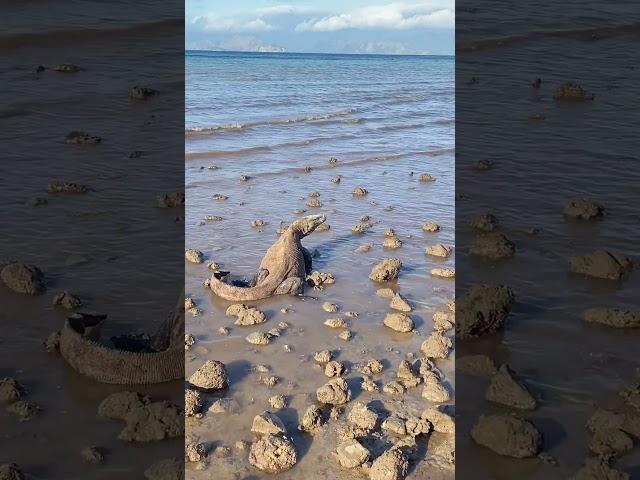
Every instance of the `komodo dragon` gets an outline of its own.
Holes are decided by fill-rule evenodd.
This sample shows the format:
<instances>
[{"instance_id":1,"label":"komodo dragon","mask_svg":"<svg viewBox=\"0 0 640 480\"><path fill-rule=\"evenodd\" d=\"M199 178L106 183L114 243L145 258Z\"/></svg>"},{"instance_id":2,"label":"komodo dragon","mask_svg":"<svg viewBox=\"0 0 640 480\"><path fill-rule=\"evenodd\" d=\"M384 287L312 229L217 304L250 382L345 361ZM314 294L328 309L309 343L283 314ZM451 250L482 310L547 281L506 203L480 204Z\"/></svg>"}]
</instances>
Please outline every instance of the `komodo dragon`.
<instances>
[{"instance_id":1,"label":"komodo dragon","mask_svg":"<svg viewBox=\"0 0 640 480\"><path fill-rule=\"evenodd\" d=\"M267 251L261 262L259 270L252 285L247 287L235 286L224 282L224 275L217 272L210 278L210 288L218 296L229 301L252 301L267 298L273 295L290 294L296 295L303 293L306 276L311 272L312 256L301 244L301 239L307 236L326 220L325 215L310 215L294 222Z\"/></svg>"}]
</instances>

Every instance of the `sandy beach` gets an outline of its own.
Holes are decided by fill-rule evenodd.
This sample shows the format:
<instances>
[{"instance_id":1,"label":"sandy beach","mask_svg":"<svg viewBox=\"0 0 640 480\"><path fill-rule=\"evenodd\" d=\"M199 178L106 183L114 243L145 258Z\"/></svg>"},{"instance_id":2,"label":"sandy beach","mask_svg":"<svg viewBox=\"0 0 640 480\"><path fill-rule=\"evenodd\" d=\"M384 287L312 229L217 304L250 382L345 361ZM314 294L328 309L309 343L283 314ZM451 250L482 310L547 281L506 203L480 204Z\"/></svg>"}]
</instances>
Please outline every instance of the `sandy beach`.
<instances>
[{"instance_id":1,"label":"sandy beach","mask_svg":"<svg viewBox=\"0 0 640 480\"><path fill-rule=\"evenodd\" d=\"M280 479L336 477L350 473L366 476L365 469L344 470L332 454L343 438L351 409L359 402L367 405L378 417L375 429L358 435L371 449L371 462L405 436L392 434L380 426L392 415L417 419L429 407L451 408L454 403L454 352L433 361L451 398L437 404L422 398L423 384L392 394L402 360L413 363L420 383L421 345L434 332L433 314L449 311L447 305L454 297L454 280L431 275L432 268L453 268L455 259L452 97L452 59L317 58L309 57L277 59L223 55L217 58L187 57L186 184L186 248L202 251L202 263L186 262L186 296L192 299L196 309L187 314L186 331L195 343L186 351L186 378L211 359L226 364L229 388L203 395L202 415L186 418L187 444L205 444L209 455L187 464L187 479L208 478L213 470L221 478L264 478L268 475L248 463L249 445L261 437L251 431L254 417L267 410L280 418L299 455L295 467L278 474ZM215 268L230 271L234 278L251 278L267 248L278 239L278 233L298 218L313 214L325 214L328 228L303 238L303 247L316 252L312 269L332 274L336 282L317 289L307 286L303 296L279 296L247 303L265 313L266 323L250 326L237 325L225 312L235 302L219 299L203 284ZM419 434L411 451L407 478L453 478L453 464L433 468L438 447L453 441L451 434ZM329 349L351 393L351 401L333 408L318 401L317 390L329 381L325 361L315 361L314 353ZM375 294L380 288L390 288L408 301L415 328L409 333L396 332L382 323L392 310L389 299ZM399 258L403 264L396 281L378 283L368 278L373 267L385 258ZM298 430L308 408L315 405L334 417L312 434ZM397 62L405 78L402 84L390 73L374 84L353 77L353 70L381 73L389 62ZM372 359L380 361L384 369L369 376L380 391L370 392L362 388L364 366ZM275 329L280 332L265 345L251 345L244 337ZM426 246L443 244L453 249L447 258L424 254ZM328 61L336 62L336 78L325 82L323 71ZM254 62L254 75L240 76L237 71ZM433 234L422 229L424 223L435 222L441 229ZM212 94L224 85L232 94L227 98ZM284 396L284 405L272 408L273 396ZM328 319L338 320L339 329L324 325ZM333 88L346 92L343 99L331 94ZM352 192L360 186L368 192L360 197ZM429 173L436 181L428 181L420 175ZM251 226L255 220L263 220L264 226ZM296 82L298 75L307 79L305 84Z\"/></svg>"}]
</instances>

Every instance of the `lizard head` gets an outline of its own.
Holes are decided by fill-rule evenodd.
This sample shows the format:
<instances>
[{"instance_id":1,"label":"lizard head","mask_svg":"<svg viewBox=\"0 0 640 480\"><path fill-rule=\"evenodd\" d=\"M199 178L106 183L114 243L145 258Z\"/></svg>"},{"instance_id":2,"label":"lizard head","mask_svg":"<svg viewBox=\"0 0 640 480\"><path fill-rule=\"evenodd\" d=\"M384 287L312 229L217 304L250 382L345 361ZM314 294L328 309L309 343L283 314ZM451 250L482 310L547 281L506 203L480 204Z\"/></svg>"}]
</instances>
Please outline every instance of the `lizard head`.
<instances>
[{"instance_id":1,"label":"lizard head","mask_svg":"<svg viewBox=\"0 0 640 480\"><path fill-rule=\"evenodd\" d=\"M304 237L308 235L314 231L317 227L326 221L325 215L310 215L296 221L292 223L291 227L290 227L293 232L298 233L300 237Z\"/></svg>"}]
</instances>

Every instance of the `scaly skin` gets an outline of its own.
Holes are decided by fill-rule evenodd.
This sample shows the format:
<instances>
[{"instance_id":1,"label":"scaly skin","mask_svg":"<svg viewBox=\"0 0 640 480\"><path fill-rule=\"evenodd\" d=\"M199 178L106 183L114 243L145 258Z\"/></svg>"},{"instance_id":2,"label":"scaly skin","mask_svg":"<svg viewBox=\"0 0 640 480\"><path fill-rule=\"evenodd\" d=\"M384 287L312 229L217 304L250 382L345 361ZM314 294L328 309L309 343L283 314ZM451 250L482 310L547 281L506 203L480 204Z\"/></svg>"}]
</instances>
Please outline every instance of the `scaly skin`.
<instances>
[{"instance_id":1,"label":"scaly skin","mask_svg":"<svg viewBox=\"0 0 640 480\"><path fill-rule=\"evenodd\" d=\"M324 215L311 215L295 221L267 251L261 263L257 278L256 285L251 287L240 287L231 285L219 280L215 275L210 278L210 288L218 296L229 301L253 301L281 294L299 294L303 291L305 279L311 268L311 258L302 246L301 240L312 232L327 219Z\"/></svg>"}]
</instances>

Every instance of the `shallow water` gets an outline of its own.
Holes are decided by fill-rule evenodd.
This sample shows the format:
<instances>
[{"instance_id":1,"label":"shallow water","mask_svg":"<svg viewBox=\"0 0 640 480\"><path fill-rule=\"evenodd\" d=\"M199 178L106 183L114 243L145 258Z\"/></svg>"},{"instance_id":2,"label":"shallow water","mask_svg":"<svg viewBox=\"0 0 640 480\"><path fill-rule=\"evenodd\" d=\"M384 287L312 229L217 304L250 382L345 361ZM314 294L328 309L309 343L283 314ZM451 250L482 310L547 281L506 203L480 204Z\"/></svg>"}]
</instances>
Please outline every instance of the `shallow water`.
<instances>
[{"instance_id":1,"label":"shallow water","mask_svg":"<svg viewBox=\"0 0 640 480\"><path fill-rule=\"evenodd\" d=\"M589 438L584 424L597 405L615 404L620 390L638 376L638 328L624 331L584 324L581 313L594 305L636 309L640 277L635 272L622 282L591 280L569 272L569 257L603 248L624 254L638 262L638 213L637 136L632 131L637 112L633 105L638 79L635 56L639 36L625 28L615 29L624 2L613 4L570 2L554 15L539 5L519 4L517 9L504 2L489 2L475 12L463 12L460 3L457 19L460 51L457 58L457 151L456 178L458 193L464 196L457 205L458 292L462 295L471 282L505 283L513 288L517 302L502 335L476 342L458 342L458 354L482 352L501 362L508 362L527 384L540 403L538 410L527 415L545 436L544 452L556 458L556 467L534 460L503 459L472 443L467 432L479 414L486 411L508 411L482 400L487 382L465 377L459 378L457 454L460 478L561 479L572 475L588 455ZM473 215L486 212L496 214L506 235L517 245L514 259L494 264L470 258L467 251L473 236L468 223ZM584 195L605 207L607 215L597 222L570 222L561 214L567 201ZM596 95L594 102L554 102L554 90L566 81L576 82ZM640 453L637 447L615 464L636 478ZM473 167L478 160L487 158L496 162L491 172L477 172ZM542 229L537 237L525 234L523 230L533 227ZM537 77L543 80L538 92L530 86ZM624 18L624 25L638 21L633 15ZM545 115L545 120L531 121L530 115Z\"/></svg>"},{"instance_id":2,"label":"shallow water","mask_svg":"<svg viewBox=\"0 0 640 480\"><path fill-rule=\"evenodd\" d=\"M57 354L45 352L41 342L52 332L60 329L69 312L51 305L54 294L65 289L81 297L85 308L108 314L105 335L155 331L174 306L182 288L183 224L174 220L177 213L156 208L156 195L183 189L181 156L182 116L174 113L183 109L182 82L182 10L167 8L159 17L152 17L157 2L137 2L134 16L111 2L111 9L127 12L127 22L111 14L112 21L96 21L104 11L104 2L49 2L29 1L7 7L0 39L0 77L5 88L0 95L0 142L3 147L0 180L3 202L0 211L0 259L36 264L43 272L48 291L38 298L20 295L0 285L0 377L13 376L26 388L26 400L39 404L42 410L35 418L23 423L0 408L0 463L16 462L29 479L116 478L140 479L148 465L167 456L181 455L182 439L132 446L116 439L124 424L96 417L98 404L107 394L128 388L98 384L77 374ZM56 180L84 183L91 189L86 195L47 195L47 184ZM182 405L182 383L135 388L158 399L171 399ZM128 98L128 89L139 82L163 92L161 102L135 103ZM84 130L104 138L99 145L67 145L63 139L72 130ZM84 464L79 450L92 444L104 449L106 462L101 467ZM37 65L52 66L71 62L85 69L72 75L48 70L36 75ZM33 207L29 202L34 197L45 197L49 204ZM146 151L139 159L128 158L133 149ZM156 22L170 17L176 20L158 29ZM156 61L162 60L165 70L159 75Z\"/></svg>"},{"instance_id":3,"label":"shallow water","mask_svg":"<svg viewBox=\"0 0 640 480\"><path fill-rule=\"evenodd\" d=\"M197 344L187 352L186 371L188 376L208 358L223 361L230 371L231 388L222 395L233 397L240 405L239 415L207 414L203 420L187 420L188 437L217 446L233 447L236 440L252 441L251 422L254 416L267 408L270 395L286 394L290 407L280 413L299 450L300 464L278 478L320 478L345 474L329 456L336 441L328 432L315 438L295 432L298 418L315 399L315 390L328 380L309 356L316 351L330 348L347 367L370 358L384 359L385 371L374 379L380 384L394 378L399 362L409 353L419 354L419 346L432 329L431 315L454 296L454 281L431 278L429 271L436 266L454 264L455 256L443 261L424 256L424 246L433 243L454 244L453 107L453 58L293 55L207 54L187 54L186 135L186 247L199 249L234 275L250 277L255 271L266 249L276 240L280 222L291 223L296 208L326 215L330 230L314 233L303 241L306 247L320 251L313 268L335 274L336 283L317 293L308 287L304 298L284 296L253 303L268 315L265 331L286 320L291 326L269 346L253 347L243 337L258 328L233 326L233 318L223 315L229 303L216 298L201 285L210 274L205 265L186 264L186 292L204 312L200 316L187 318L186 331L196 336ZM372 266L385 257L399 257L405 265L396 287L414 306L415 334L395 334L382 325L389 302L375 295L377 286L367 278ZM385 408L419 413L426 405L417 388L398 400L382 394L360 393L359 374L351 367L346 377L355 398ZM212 458L202 472L188 464L188 478L207 478L214 469L221 479L247 475L254 479L264 476L247 464L246 456L233 451L228 459ZM348 319L355 338L346 343L322 323L329 317L344 317L345 311L356 311L359 317ZM281 381L271 389L259 383L259 374L248 372L256 364L267 364ZM408 478L451 478L451 474L427 468L421 461ZM384 230L392 227L404 244L399 250L383 250ZM376 225L362 236L350 232L365 213ZM453 360L437 362L453 389ZM443 229L437 234L425 234L420 227L426 221L438 222ZM308 193L319 191L322 208L305 207ZM341 306L338 314L325 314L320 305L328 300ZM438 178L435 183L419 183L417 176L426 171ZM370 193L361 199L350 195L355 186L365 187ZM358 254L353 251L365 242L375 245L368 253ZM269 223L262 229L251 228L250 221L260 218ZM205 214L222 216L221 222L204 222ZM210 199L215 192L229 196L225 202ZM229 336L220 336L217 331L222 325L231 328ZM340 185L329 181L334 174L343 176ZM327 164L331 155L339 159L336 167ZM247 182L239 182L241 173L253 177ZM202 169L215 164L218 170Z\"/></svg>"}]
</instances>

